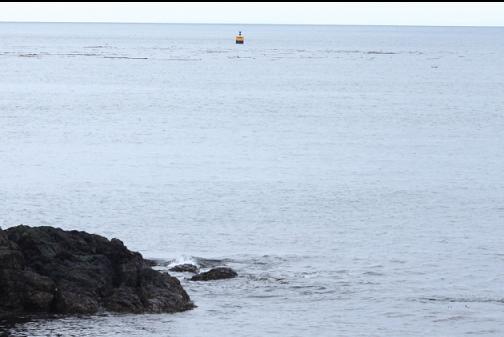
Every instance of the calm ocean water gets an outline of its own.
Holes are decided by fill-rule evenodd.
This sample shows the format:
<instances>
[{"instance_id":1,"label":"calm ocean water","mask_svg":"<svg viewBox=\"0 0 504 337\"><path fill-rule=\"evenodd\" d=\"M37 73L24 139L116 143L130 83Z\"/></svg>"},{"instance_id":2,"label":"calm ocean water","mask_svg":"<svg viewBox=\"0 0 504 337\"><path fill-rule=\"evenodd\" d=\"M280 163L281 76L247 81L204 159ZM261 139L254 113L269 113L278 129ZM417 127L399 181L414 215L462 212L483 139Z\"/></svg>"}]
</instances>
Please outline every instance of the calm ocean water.
<instances>
[{"instance_id":1,"label":"calm ocean water","mask_svg":"<svg viewBox=\"0 0 504 337\"><path fill-rule=\"evenodd\" d=\"M175 315L105 315L29 321L10 327L12 336L286 336L504 336L504 28L459 28L100 24L1 24L0 28L0 225L52 225L120 238L131 249L140 251L145 257L176 261L219 259L239 272L238 279L201 284L182 282L199 308ZM238 30L243 30L247 44L236 47L233 38Z\"/></svg>"}]
</instances>

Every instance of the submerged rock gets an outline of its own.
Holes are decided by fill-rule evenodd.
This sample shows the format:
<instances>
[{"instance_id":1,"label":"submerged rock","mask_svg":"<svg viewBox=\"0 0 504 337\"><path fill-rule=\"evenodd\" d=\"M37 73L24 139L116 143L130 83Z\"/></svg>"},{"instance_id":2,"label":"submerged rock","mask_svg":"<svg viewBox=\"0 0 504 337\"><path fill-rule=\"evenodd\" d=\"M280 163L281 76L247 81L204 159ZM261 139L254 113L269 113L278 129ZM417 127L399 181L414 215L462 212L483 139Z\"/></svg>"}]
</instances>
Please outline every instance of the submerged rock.
<instances>
[{"instance_id":1,"label":"submerged rock","mask_svg":"<svg viewBox=\"0 0 504 337\"><path fill-rule=\"evenodd\" d=\"M226 267L219 267L210 270L193 276L190 280L193 281L206 281L223 279L227 279L236 277L238 275L233 269Z\"/></svg>"},{"instance_id":2,"label":"submerged rock","mask_svg":"<svg viewBox=\"0 0 504 337\"><path fill-rule=\"evenodd\" d=\"M76 314L90 314L102 311L130 313L148 313L177 312L190 309L194 306L178 280L170 275L153 270L148 262L138 253L129 251L119 239L109 240L100 236L77 231L67 231L51 227L38 227L19 226L0 231L0 317L39 313Z\"/></svg>"},{"instance_id":3,"label":"submerged rock","mask_svg":"<svg viewBox=\"0 0 504 337\"><path fill-rule=\"evenodd\" d=\"M180 264L182 265L177 265L169 269L169 271L178 272L184 272L197 273L199 272L199 268L196 266L192 264Z\"/></svg>"}]
</instances>

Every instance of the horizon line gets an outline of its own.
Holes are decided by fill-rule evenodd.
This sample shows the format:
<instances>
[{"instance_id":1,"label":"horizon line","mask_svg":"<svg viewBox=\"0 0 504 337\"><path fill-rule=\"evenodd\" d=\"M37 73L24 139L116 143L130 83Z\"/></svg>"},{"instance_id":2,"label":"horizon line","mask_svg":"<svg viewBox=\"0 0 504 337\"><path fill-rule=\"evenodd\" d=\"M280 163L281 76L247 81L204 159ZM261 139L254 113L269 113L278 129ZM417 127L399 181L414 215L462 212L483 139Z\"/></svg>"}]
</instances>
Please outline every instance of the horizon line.
<instances>
[{"instance_id":1,"label":"horizon line","mask_svg":"<svg viewBox=\"0 0 504 337\"><path fill-rule=\"evenodd\" d=\"M103 21L4 21L0 20L0 24L8 23L15 24L32 24L36 23L59 24L139 24L182 25L256 25L285 26L347 26L384 27L428 27L437 28L441 27L450 28L504 28L504 24L500 26L496 25L440 25L418 24L344 24L322 23L242 23L227 23L205 22L133 22L123 21L125 22L117 21L113 22Z\"/></svg>"}]
</instances>

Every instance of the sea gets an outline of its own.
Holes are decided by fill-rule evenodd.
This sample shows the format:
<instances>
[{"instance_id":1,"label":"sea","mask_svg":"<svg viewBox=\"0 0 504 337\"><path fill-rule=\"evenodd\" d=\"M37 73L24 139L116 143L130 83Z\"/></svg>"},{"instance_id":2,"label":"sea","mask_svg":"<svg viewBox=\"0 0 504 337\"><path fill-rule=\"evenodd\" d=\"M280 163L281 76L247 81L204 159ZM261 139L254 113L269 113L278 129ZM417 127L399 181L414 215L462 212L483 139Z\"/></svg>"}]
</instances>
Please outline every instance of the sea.
<instances>
[{"instance_id":1,"label":"sea","mask_svg":"<svg viewBox=\"0 0 504 337\"><path fill-rule=\"evenodd\" d=\"M176 274L198 308L177 314L132 315L101 313L97 315L27 319L3 326L7 337L77 336L211 337L216 336L317 337L504 336L504 28L355 26L16 23L0 23L0 225L3 229L20 224L75 229L121 239L128 248L169 265L186 262L202 266L225 265L237 270L238 278L211 282L189 282L187 274ZM236 45L234 39L241 30L246 44Z\"/></svg>"}]
</instances>

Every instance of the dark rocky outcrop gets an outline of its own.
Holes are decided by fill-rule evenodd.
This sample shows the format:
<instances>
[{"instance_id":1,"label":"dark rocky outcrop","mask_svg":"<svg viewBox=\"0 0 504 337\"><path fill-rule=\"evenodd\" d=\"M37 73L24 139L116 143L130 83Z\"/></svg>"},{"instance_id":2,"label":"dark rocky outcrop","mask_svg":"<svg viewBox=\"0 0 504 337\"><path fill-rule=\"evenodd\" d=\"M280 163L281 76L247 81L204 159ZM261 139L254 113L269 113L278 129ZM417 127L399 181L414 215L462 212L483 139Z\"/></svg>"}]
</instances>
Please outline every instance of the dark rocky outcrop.
<instances>
[{"instance_id":1,"label":"dark rocky outcrop","mask_svg":"<svg viewBox=\"0 0 504 337\"><path fill-rule=\"evenodd\" d=\"M19 226L0 231L0 317L42 313L73 314L88 314L104 311L131 313L154 313L183 311L193 308L193 304L177 279L167 274L153 270L148 262L138 253L129 251L119 239L109 240L100 236L77 231L65 231L51 227L38 227Z\"/></svg>"},{"instance_id":2,"label":"dark rocky outcrop","mask_svg":"<svg viewBox=\"0 0 504 337\"><path fill-rule=\"evenodd\" d=\"M169 271L178 272L182 272L197 273L199 272L199 268L196 266L192 264L180 264L182 265L177 265L169 269Z\"/></svg>"},{"instance_id":3,"label":"dark rocky outcrop","mask_svg":"<svg viewBox=\"0 0 504 337\"><path fill-rule=\"evenodd\" d=\"M238 275L233 269L226 267L219 267L210 270L193 276L190 280L193 281L206 281L223 279L227 279L236 277Z\"/></svg>"}]
</instances>

